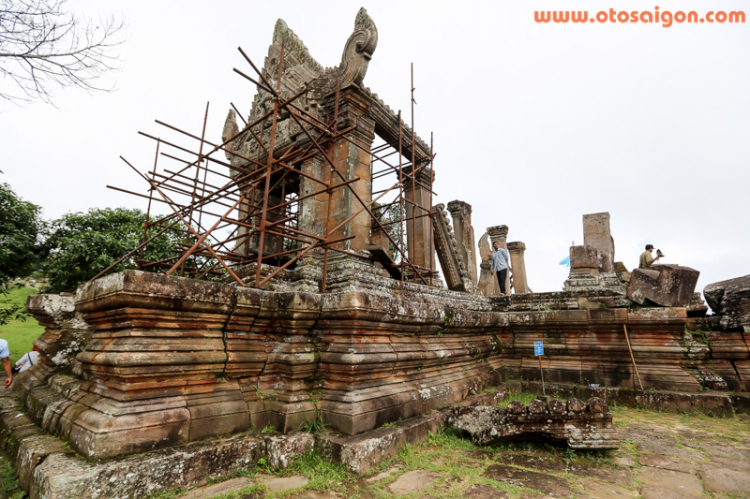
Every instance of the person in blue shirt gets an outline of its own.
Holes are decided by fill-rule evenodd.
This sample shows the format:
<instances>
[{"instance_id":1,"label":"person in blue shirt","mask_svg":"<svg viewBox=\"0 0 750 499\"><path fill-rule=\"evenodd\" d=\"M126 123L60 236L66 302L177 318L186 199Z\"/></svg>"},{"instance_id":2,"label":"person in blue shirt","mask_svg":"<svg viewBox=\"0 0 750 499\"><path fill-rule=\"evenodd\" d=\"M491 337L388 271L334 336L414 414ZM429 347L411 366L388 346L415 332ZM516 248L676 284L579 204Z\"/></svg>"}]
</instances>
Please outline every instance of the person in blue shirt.
<instances>
[{"instance_id":1,"label":"person in blue shirt","mask_svg":"<svg viewBox=\"0 0 750 499\"><path fill-rule=\"evenodd\" d=\"M6 373L7 377L5 381L5 388L9 387L12 381L12 367L10 359L10 355L8 343L5 339L0 339L0 360Z\"/></svg>"},{"instance_id":2,"label":"person in blue shirt","mask_svg":"<svg viewBox=\"0 0 750 499\"><path fill-rule=\"evenodd\" d=\"M509 255L506 249L502 248L497 241L493 243L494 252L491 255L491 271L496 273L500 288L501 295L506 295L506 280L509 267Z\"/></svg>"}]
</instances>

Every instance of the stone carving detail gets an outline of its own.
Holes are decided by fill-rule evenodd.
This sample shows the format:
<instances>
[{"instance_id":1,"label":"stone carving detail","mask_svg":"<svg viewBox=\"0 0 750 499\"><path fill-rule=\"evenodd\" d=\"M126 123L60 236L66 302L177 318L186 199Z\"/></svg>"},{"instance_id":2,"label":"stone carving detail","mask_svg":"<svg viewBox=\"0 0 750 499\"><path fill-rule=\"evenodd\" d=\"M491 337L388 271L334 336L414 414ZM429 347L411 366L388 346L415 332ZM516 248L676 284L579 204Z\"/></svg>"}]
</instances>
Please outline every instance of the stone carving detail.
<instances>
[{"instance_id":1,"label":"stone carving detail","mask_svg":"<svg viewBox=\"0 0 750 499\"><path fill-rule=\"evenodd\" d=\"M474 293L474 286L470 278L459 251L459 245L452 231L447 212L445 210L445 205L439 204L432 208L436 213L431 217L433 222L434 232L435 247L448 288L455 291L464 291L470 293Z\"/></svg>"},{"instance_id":2,"label":"stone carving detail","mask_svg":"<svg viewBox=\"0 0 750 499\"><path fill-rule=\"evenodd\" d=\"M453 221L454 232L459 246L459 250L473 284L477 285L476 255L474 231L471 222L472 206L464 201L455 200L448 203L448 210L451 214Z\"/></svg>"},{"instance_id":3,"label":"stone carving detail","mask_svg":"<svg viewBox=\"0 0 750 499\"><path fill-rule=\"evenodd\" d=\"M239 133L239 128L236 121L236 115L234 110L230 109L226 119L222 134L222 142L226 143L230 139ZM229 151L236 151L239 146L239 137L225 144L225 155L228 160L231 160L236 156Z\"/></svg>"},{"instance_id":4,"label":"stone carving detail","mask_svg":"<svg viewBox=\"0 0 750 499\"><path fill-rule=\"evenodd\" d=\"M345 47L339 69L341 82L341 88L345 88L353 84L358 86L362 84L370 60L377 46L378 38L377 28L365 9L361 8L357 15L355 22L355 30L348 40Z\"/></svg>"},{"instance_id":5,"label":"stone carving detail","mask_svg":"<svg viewBox=\"0 0 750 499\"><path fill-rule=\"evenodd\" d=\"M527 406L518 401L511 401L506 408L489 406L463 407L454 407L447 422L456 428L469 434L475 444L486 444L502 440L522 438L533 436L542 436L559 441L567 441L568 446L574 449L616 449L620 445L612 421L612 416L605 401L599 398L593 397L586 403L579 399L570 399L567 403L554 399L548 404L541 400L534 400Z\"/></svg>"}]
</instances>

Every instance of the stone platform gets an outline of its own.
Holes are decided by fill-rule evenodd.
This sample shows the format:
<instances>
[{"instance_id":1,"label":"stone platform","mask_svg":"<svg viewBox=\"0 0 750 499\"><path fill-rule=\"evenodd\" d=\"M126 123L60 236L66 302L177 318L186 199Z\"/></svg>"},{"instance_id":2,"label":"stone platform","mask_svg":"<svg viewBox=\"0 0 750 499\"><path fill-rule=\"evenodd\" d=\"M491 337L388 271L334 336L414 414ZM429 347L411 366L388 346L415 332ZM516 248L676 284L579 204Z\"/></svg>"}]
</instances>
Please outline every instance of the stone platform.
<instances>
[{"instance_id":1,"label":"stone platform","mask_svg":"<svg viewBox=\"0 0 750 499\"><path fill-rule=\"evenodd\" d=\"M491 299L368 275L346 291L321 294L292 291L269 291L127 270L101 279L80 288L76 297L32 297L28 306L48 329L36 343L41 353L40 362L13 383L27 409L28 418L47 432L68 439L73 450L91 460L169 447L271 425L284 434L318 422L344 434L354 435L456 403L511 378L539 379L539 362L533 355L533 342L545 341L544 369L546 382L635 388L636 381L623 329L626 325L644 388L697 392L704 388L748 389L745 368L750 354L743 331L710 333L705 341L686 331L687 316L685 308L625 308L623 295L606 291L525 294ZM85 349L74 358L59 353L80 350L86 340Z\"/></svg>"}]
</instances>

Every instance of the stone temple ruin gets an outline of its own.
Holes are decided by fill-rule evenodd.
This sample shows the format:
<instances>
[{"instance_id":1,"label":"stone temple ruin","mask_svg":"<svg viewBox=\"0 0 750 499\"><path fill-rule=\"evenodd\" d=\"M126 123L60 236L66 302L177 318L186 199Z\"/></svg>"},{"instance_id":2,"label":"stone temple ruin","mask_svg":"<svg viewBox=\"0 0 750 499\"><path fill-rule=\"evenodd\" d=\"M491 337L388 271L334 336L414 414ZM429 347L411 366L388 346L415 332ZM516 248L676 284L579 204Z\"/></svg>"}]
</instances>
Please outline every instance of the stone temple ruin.
<instances>
[{"instance_id":1,"label":"stone temple ruin","mask_svg":"<svg viewBox=\"0 0 750 499\"><path fill-rule=\"evenodd\" d=\"M313 446L311 437L257 437L247 431L270 426L289 435L315 423L332 430L324 446L333 458L360 472L368 458L351 448L376 449L367 432L401 420L399 438L421 439L417 421L445 421L444 407L476 404L483 391L512 379L540 379L539 360L533 356L534 341L545 341L542 363L546 383L620 388L642 398L661 390L699 395L702 389L734 391L720 402L747 411L750 386L750 276L708 286L704 294L715 314L710 316L695 289L698 271L668 264L630 272L616 260L608 213L584 215L584 245L571 247L571 272L562 292L535 293L528 287L522 242L507 242L509 226L493 226L476 242L469 203L461 201L433 205L434 149L362 83L378 43L377 27L362 8L337 68L322 68L283 21L278 22L262 69L240 51L257 76L235 68L257 91L247 119L232 104L219 144L175 127L163 124L183 139L197 142L197 152L174 140L155 137L158 160L172 160L169 166L142 173L128 163L148 185L148 203L172 209L170 216L146 222L143 244L122 258L138 255L139 269L99 275L72 294L31 296L26 306L46 329L36 342L41 361L13 381L20 398L0 397L0 442L15 453L22 484L35 497L137 496L147 490L127 476L102 486L103 469L83 464L72 452L94 462L108 458L128 459L139 466L195 466L191 477L174 472L156 487L188 486L276 451L290 455ZM593 399L574 410L557 402L529 407L529 415L554 414L561 428L580 419L603 430L612 430L604 401ZM495 240L510 251L515 294L500 297L495 276L489 270L489 249ZM144 261L142 248L166 232L177 230L185 237L170 260ZM521 406L497 416L520 434L534 429ZM223 456L204 467L180 459L203 453ZM234 436L210 448L211 438ZM136 455L163 449L163 454Z\"/></svg>"}]
</instances>

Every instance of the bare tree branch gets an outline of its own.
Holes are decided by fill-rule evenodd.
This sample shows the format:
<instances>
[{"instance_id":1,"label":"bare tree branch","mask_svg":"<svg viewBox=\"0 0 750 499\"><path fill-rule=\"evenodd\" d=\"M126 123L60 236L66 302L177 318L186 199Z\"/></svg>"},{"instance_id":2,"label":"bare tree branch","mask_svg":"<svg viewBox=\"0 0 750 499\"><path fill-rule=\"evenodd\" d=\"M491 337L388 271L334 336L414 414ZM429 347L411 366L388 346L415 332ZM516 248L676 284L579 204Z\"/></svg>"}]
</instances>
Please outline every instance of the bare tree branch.
<instances>
[{"instance_id":1,"label":"bare tree branch","mask_svg":"<svg viewBox=\"0 0 750 499\"><path fill-rule=\"evenodd\" d=\"M52 104L52 90L57 87L78 87L90 91L109 91L113 89L100 86L98 80L107 71L118 69L119 59L112 49L124 41L122 36L123 22L113 18L98 22L77 18L74 14L62 11L66 0L0 0L0 98L16 103L31 102L38 99Z\"/></svg>"}]
</instances>

